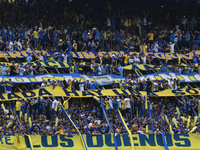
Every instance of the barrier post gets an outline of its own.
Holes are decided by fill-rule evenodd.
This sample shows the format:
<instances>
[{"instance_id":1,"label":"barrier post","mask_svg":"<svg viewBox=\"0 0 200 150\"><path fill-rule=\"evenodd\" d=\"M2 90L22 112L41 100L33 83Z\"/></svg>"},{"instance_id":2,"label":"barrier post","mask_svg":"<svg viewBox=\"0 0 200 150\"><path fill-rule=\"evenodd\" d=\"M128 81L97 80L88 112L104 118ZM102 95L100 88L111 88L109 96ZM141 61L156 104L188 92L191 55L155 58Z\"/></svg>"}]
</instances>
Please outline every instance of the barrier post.
<instances>
[{"instance_id":1,"label":"barrier post","mask_svg":"<svg viewBox=\"0 0 200 150\"><path fill-rule=\"evenodd\" d=\"M27 136L29 141L30 147L31 150L34 150L32 142L31 137L30 135L25 135Z\"/></svg>"},{"instance_id":2,"label":"barrier post","mask_svg":"<svg viewBox=\"0 0 200 150\"><path fill-rule=\"evenodd\" d=\"M152 131L154 132L153 123L151 112L150 104L150 100L149 103L149 111L151 122Z\"/></svg>"},{"instance_id":3,"label":"barrier post","mask_svg":"<svg viewBox=\"0 0 200 150\"><path fill-rule=\"evenodd\" d=\"M78 132L81 138L82 143L85 150L88 150L88 148L83 137L81 133L74 123L71 119L68 114L63 108L61 105L61 108L63 112L66 117L74 127Z\"/></svg>"},{"instance_id":4,"label":"barrier post","mask_svg":"<svg viewBox=\"0 0 200 150\"><path fill-rule=\"evenodd\" d=\"M164 146L165 150L169 150L169 149L166 143L164 134L160 134L162 135L162 139Z\"/></svg>"},{"instance_id":5,"label":"barrier post","mask_svg":"<svg viewBox=\"0 0 200 150\"><path fill-rule=\"evenodd\" d=\"M194 111L195 117L196 115L198 120L200 123L200 120L194 109L192 107L193 113Z\"/></svg>"},{"instance_id":6,"label":"barrier post","mask_svg":"<svg viewBox=\"0 0 200 150\"><path fill-rule=\"evenodd\" d=\"M107 116L105 110L104 106L105 105L101 104L102 109L104 118L105 118L108 125L110 129L113 134L114 142L115 146L115 150L118 150L117 142L114 131L113 131ZM101 103L100 99L98 97L94 96L93 98L98 102ZM131 137L130 136L130 138L131 138Z\"/></svg>"},{"instance_id":7,"label":"barrier post","mask_svg":"<svg viewBox=\"0 0 200 150\"><path fill-rule=\"evenodd\" d=\"M130 139L131 146L132 150L135 150L134 144L131 132L127 126L120 111L118 108L118 112L121 122L122 120L122 123L124 126L129 135Z\"/></svg>"},{"instance_id":8,"label":"barrier post","mask_svg":"<svg viewBox=\"0 0 200 150\"><path fill-rule=\"evenodd\" d=\"M118 150L117 142L114 131L113 131L107 116L105 110L104 106L102 103L101 105L103 113L103 114L110 129L113 134L114 142L115 146L115 150Z\"/></svg>"}]
</instances>

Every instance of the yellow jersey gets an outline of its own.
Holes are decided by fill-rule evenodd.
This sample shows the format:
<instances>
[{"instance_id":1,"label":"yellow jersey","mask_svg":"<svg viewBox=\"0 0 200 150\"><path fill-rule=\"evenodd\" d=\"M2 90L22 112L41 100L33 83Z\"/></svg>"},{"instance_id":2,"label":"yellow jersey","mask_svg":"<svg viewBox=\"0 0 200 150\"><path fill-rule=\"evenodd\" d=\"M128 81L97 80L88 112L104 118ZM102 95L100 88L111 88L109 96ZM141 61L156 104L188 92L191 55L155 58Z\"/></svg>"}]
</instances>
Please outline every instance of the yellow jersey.
<instances>
[{"instance_id":1,"label":"yellow jersey","mask_svg":"<svg viewBox=\"0 0 200 150\"><path fill-rule=\"evenodd\" d=\"M126 101L121 101L121 109L124 110L126 109Z\"/></svg>"},{"instance_id":2,"label":"yellow jersey","mask_svg":"<svg viewBox=\"0 0 200 150\"><path fill-rule=\"evenodd\" d=\"M127 28L128 24L128 19L126 17L124 21L124 26L126 26Z\"/></svg>"},{"instance_id":3,"label":"yellow jersey","mask_svg":"<svg viewBox=\"0 0 200 150\"><path fill-rule=\"evenodd\" d=\"M148 33L149 40L152 41L154 40L154 34L152 33Z\"/></svg>"},{"instance_id":4,"label":"yellow jersey","mask_svg":"<svg viewBox=\"0 0 200 150\"><path fill-rule=\"evenodd\" d=\"M20 111L21 109L21 102L16 102L16 111Z\"/></svg>"},{"instance_id":5,"label":"yellow jersey","mask_svg":"<svg viewBox=\"0 0 200 150\"><path fill-rule=\"evenodd\" d=\"M58 101L57 105L57 109L58 111L61 110L61 105L62 105L60 101Z\"/></svg>"},{"instance_id":6,"label":"yellow jersey","mask_svg":"<svg viewBox=\"0 0 200 150\"><path fill-rule=\"evenodd\" d=\"M147 51L147 45L143 45L142 48L143 53L146 53Z\"/></svg>"},{"instance_id":7,"label":"yellow jersey","mask_svg":"<svg viewBox=\"0 0 200 150\"><path fill-rule=\"evenodd\" d=\"M105 102L105 110L109 110L109 103L107 102Z\"/></svg>"},{"instance_id":8,"label":"yellow jersey","mask_svg":"<svg viewBox=\"0 0 200 150\"><path fill-rule=\"evenodd\" d=\"M68 90L72 90L72 82L68 82L68 87L67 88Z\"/></svg>"},{"instance_id":9,"label":"yellow jersey","mask_svg":"<svg viewBox=\"0 0 200 150\"><path fill-rule=\"evenodd\" d=\"M128 57L129 56L125 55L124 64L128 64Z\"/></svg>"},{"instance_id":10,"label":"yellow jersey","mask_svg":"<svg viewBox=\"0 0 200 150\"><path fill-rule=\"evenodd\" d=\"M38 32L36 31L33 32L33 37L36 38L38 38Z\"/></svg>"},{"instance_id":11,"label":"yellow jersey","mask_svg":"<svg viewBox=\"0 0 200 150\"><path fill-rule=\"evenodd\" d=\"M67 100L65 101L64 101L63 105L64 103L64 110L65 110L69 108L69 104Z\"/></svg>"}]
</instances>

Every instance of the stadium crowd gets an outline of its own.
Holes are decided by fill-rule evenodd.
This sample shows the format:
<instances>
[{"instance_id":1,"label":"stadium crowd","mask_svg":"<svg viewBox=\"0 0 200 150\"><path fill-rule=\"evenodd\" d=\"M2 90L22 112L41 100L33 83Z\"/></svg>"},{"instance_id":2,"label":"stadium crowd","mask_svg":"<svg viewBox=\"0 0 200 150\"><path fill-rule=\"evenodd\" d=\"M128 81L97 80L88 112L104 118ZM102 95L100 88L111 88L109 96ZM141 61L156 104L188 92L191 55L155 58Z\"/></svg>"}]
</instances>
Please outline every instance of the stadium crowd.
<instances>
[{"instance_id":1,"label":"stadium crowd","mask_svg":"<svg viewBox=\"0 0 200 150\"><path fill-rule=\"evenodd\" d=\"M49 57L44 53L30 53L24 61L29 63L25 66L14 62L10 65L2 62L1 71L1 75L6 76L40 75L48 73L44 66L34 66L32 62L37 61L44 62L50 60L67 62L71 68L63 70L66 73L77 73L98 76L110 74L114 74L128 77L122 66L131 64L135 65L142 64L150 64L158 66L161 72L169 70L175 72L186 74L194 72L199 72L199 56L195 55L193 59L185 66L177 65L175 61L170 64L163 62L161 63L156 59L151 56L146 56L142 53L149 52L175 52L183 54L199 50L200 42L200 19L198 15L199 5L185 6L185 9L178 11L172 7L165 7L150 5L130 4L126 3L121 7L117 4L106 1L102 6L95 2L87 3L82 2L82 7L76 2L40 0L34 3L32 7L24 3L19 3L15 5L1 2L0 7L1 16L0 47L1 51L43 50L49 52L58 52ZM15 102L4 102L5 111L1 106L0 113L0 135L4 136L29 134L32 135L50 135L61 134L68 135L79 134L63 113L62 108L66 111L81 133L94 135L111 133L102 111L102 106L104 107L112 128L115 133L123 134L127 133L117 112L118 108L121 112L123 117L127 125L133 134L171 133L170 128L172 128L172 133L189 133L194 126L198 128L192 133L200 133L199 120L195 122L193 110L200 113L200 101L199 97L183 97L178 100L172 98L148 97L147 101L143 96L137 97L134 95L129 96L128 95L113 97L104 97L97 101L93 99L77 99L70 97L66 99L59 97L45 98L41 97L24 100L19 99ZM131 79L112 84L112 88L126 89L139 91L156 92L168 89L181 89L180 80L171 79L168 81L134 81ZM60 86L72 90L93 90L97 88L94 82L69 81L53 81L49 80L41 83L40 87L51 86ZM126 55L120 56L109 56L97 57L89 62L84 62L78 59L73 59L71 52L99 52L101 51L124 51ZM0 81L0 93L13 93L17 91L14 84L9 78L9 81ZM141 52L142 54L138 56L132 55L128 57L127 52ZM12 13L8 12L8 6ZM58 117L58 123L55 122ZM144 105L148 101L147 106Z\"/></svg>"},{"instance_id":2,"label":"stadium crowd","mask_svg":"<svg viewBox=\"0 0 200 150\"><path fill-rule=\"evenodd\" d=\"M33 7L20 3L16 5L9 4L2 2L1 5L3 14L1 17L1 27L2 27L0 35L1 45L1 51L27 50L36 49L51 51L57 50L58 51L91 51L95 52L102 51L118 51L120 50L126 52L132 51L141 52L174 52L185 53L199 49L200 37L199 35L200 21L198 14L199 5L185 5L184 8L178 11L171 6L167 7L156 6L156 10L153 5L128 4L123 4L124 7L118 7L117 4L106 1L103 7L105 9L105 13L101 13L103 9L94 2L83 4L81 8L77 2L50 1L46 0L44 1L36 1ZM17 13L10 14L6 11L8 7L15 12L20 8L21 15ZM51 7L59 7L59 11L56 9L51 9ZM15 15L19 15L19 19L15 19ZM12 18L13 22L9 23ZM170 11L170 15L166 13ZM55 21L51 21L53 17ZM158 14L162 15L159 18ZM139 11L133 11L134 9ZM75 7L80 7L79 9Z\"/></svg>"},{"instance_id":3,"label":"stadium crowd","mask_svg":"<svg viewBox=\"0 0 200 150\"><path fill-rule=\"evenodd\" d=\"M107 123L104 119L100 103L104 105L110 123L115 133L123 134L127 133L117 112L119 108L132 134L153 134L170 133L170 124L172 128L172 133L188 133L196 125L199 127L193 133L200 133L199 121L194 122L194 116L192 109L198 110L198 104L200 100L199 98L182 97L180 101L180 115L177 111L177 103L172 99L156 99L158 98L149 99L148 105L149 109L145 109L145 100L143 96L137 97L133 96L126 96L108 97L102 98L99 103L91 99L73 99L70 97L63 101L61 97L45 98L41 97L28 99L27 101L18 99L15 104L16 108L16 115L19 120L15 120L14 109L14 103L5 103L6 112L4 113L1 109L1 128L0 132L2 136L7 135L23 135L27 134L38 135L51 135L58 134L71 135L78 134L77 130L72 125L64 116L64 115L61 109L62 104L65 111L66 110L73 121L82 134L91 134L95 135L111 133ZM28 123L30 123L27 118L31 117L32 122L32 126ZM151 108L152 122L149 115L149 111ZM56 117L58 117L58 123L56 126ZM187 122L190 117L189 123ZM148 128L146 131L146 125Z\"/></svg>"}]
</instances>

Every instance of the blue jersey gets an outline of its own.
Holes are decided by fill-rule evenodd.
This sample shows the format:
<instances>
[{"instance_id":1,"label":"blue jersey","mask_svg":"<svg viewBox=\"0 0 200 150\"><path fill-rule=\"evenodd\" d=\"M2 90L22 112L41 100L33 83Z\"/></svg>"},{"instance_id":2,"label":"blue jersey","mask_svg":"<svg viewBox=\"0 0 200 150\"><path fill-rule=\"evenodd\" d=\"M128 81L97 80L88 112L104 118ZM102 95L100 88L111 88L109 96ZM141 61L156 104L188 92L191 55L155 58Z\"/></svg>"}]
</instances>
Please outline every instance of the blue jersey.
<instances>
[{"instance_id":1,"label":"blue jersey","mask_svg":"<svg viewBox=\"0 0 200 150\"><path fill-rule=\"evenodd\" d=\"M57 40L57 34L55 30L53 33L53 41L56 42Z\"/></svg>"},{"instance_id":2,"label":"blue jersey","mask_svg":"<svg viewBox=\"0 0 200 150\"><path fill-rule=\"evenodd\" d=\"M94 75L97 76L98 76L98 67L95 67L94 70Z\"/></svg>"},{"instance_id":3,"label":"blue jersey","mask_svg":"<svg viewBox=\"0 0 200 150\"><path fill-rule=\"evenodd\" d=\"M90 85L90 89L93 90L95 89L95 83L91 83Z\"/></svg>"},{"instance_id":4,"label":"blue jersey","mask_svg":"<svg viewBox=\"0 0 200 150\"><path fill-rule=\"evenodd\" d=\"M37 38L42 39L43 39L43 36L42 31L39 31L39 37Z\"/></svg>"},{"instance_id":5,"label":"blue jersey","mask_svg":"<svg viewBox=\"0 0 200 150\"><path fill-rule=\"evenodd\" d=\"M2 35L3 37L7 37L7 29L1 29Z\"/></svg>"},{"instance_id":6,"label":"blue jersey","mask_svg":"<svg viewBox=\"0 0 200 150\"><path fill-rule=\"evenodd\" d=\"M147 91L147 87L146 89L147 86L147 83L144 83L143 86L143 91Z\"/></svg>"},{"instance_id":7,"label":"blue jersey","mask_svg":"<svg viewBox=\"0 0 200 150\"><path fill-rule=\"evenodd\" d=\"M116 66L117 64L116 59L114 58L112 58L113 66Z\"/></svg>"},{"instance_id":8,"label":"blue jersey","mask_svg":"<svg viewBox=\"0 0 200 150\"><path fill-rule=\"evenodd\" d=\"M21 39L25 39L25 30L22 30L21 33Z\"/></svg>"},{"instance_id":9,"label":"blue jersey","mask_svg":"<svg viewBox=\"0 0 200 150\"><path fill-rule=\"evenodd\" d=\"M14 41L15 39L15 32L12 31L12 36L11 40Z\"/></svg>"},{"instance_id":10,"label":"blue jersey","mask_svg":"<svg viewBox=\"0 0 200 150\"><path fill-rule=\"evenodd\" d=\"M98 30L95 31L96 35L96 40L100 40L100 38L99 34L100 34Z\"/></svg>"},{"instance_id":11,"label":"blue jersey","mask_svg":"<svg viewBox=\"0 0 200 150\"><path fill-rule=\"evenodd\" d=\"M129 82L127 80L124 84L124 88L127 89L129 88Z\"/></svg>"},{"instance_id":12,"label":"blue jersey","mask_svg":"<svg viewBox=\"0 0 200 150\"><path fill-rule=\"evenodd\" d=\"M13 33L10 29L8 32L8 36L9 40L12 40L13 34L12 36Z\"/></svg>"},{"instance_id":13,"label":"blue jersey","mask_svg":"<svg viewBox=\"0 0 200 150\"><path fill-rule=\"evenodd\" d=\"M182 37L178 37L178 41L182 41ZM183 33L179 33L178 36L181 36L182 34Z\"/></svg>"},{"instance_id":14,"label":"blue jersey","mask_svg":"<svg viewBox=\"0 0 200 150\"><path fill-rule=\"evenodd\" d=\"M12 86L15 84L11 82L6 82L6 90L8 91L12 91Z\"/></svg>"},{"instance_id":15,"label":"blue jersey","mask_svg":"<svg viewBox=\"0 0 200 150\"><path fill-rule=\"evenodd\" d=\"M21 39L21 32L22 31L18 30L16 32L16 37L18 37L18 39Z\"/></svg>"},{"instance_id":16,"label":"blue jersey","mask_svg":"<svg viewBox=\"0 0 200 150\"><path fill-rule=\"evenodd\" d=\"M33 32L34 31L30 30L30 37L33 38Z\"/></svg>"}]
</instances>

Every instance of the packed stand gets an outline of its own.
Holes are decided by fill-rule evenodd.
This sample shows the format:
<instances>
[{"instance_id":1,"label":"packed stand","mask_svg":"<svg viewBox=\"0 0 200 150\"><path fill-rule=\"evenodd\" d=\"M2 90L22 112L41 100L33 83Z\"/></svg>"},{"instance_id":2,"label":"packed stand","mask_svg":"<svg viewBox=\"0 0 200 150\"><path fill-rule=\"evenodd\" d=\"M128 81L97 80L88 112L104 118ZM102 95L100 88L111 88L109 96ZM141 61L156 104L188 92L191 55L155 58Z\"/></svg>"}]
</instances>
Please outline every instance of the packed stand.
<instances>
[{"instance_id":1,"label":"packed stand","mask_svg":"<svg viewBox=\"0 0 200 150\"><path fill-rule=\"evenodd\" d=\"M92 3L85 4L81 7L75 2L52 1L46 0L42 1L36 1L31 7L21 3L14 5L1 2L0 7L1 17L0 50L7 52L11 51L34 50L43 50L49 52L58 52L49 57L44 53L30 53L24 61L29 63L25 65L13 63L11 65L3 63L1 69L1 75L6 76L41 75L47 73L45 66L34 66L32 62L37 61L60 61L67 62L71 68L63 70L66 73L77 73L95 76L101 75L114 74L129 77L122 67L131 64L137 65L140 64L149 64L156 65L160 68L162 72L169 70L180 73L186 74L194 72L199 72L199 56L195 55L188 66L182 66L176 65L172 67L163 62L158 66L158 60L153 58L152 55L148 56L142 54L138 56L132 55L128 57L127 52L139 52L143 53L148 52L175 52L183 54L194 51L199 50L200 42L200 19L197 13L199 9L199 5L195 6L191 5L179 12L170 7L166 7L156 6L156 10L152 5L131 5L128 3L121 7L117 4L106 2L102 6ZM129 128L133 134L146 134L146 126L148 126L148 133L170 133L170 124L174 133L188 133L196 125L198 126L194 133L200 133L199 120L194 125L194 114L192 109L199 113L199 98L184 97L179 100L169 99L148 98L147 108L145 108L145 97L125 96L107 97L101 98L101 102L97 102L93 99L72 99L72 97L65 99L61 97L45 98L41 97L4 103L5 107L5 111L1 109L0 121L1 125L0 133L2 136L19 135L53 135L58 134L73 135L78 133L62 112L61 106L63 106L81 133L97 135L111 133L102 112L101 103L105 110L112 127L115 133L123 134L127 133L119 117L117 110L120 110ZM121 81L118 83L113 83L112 88L126 89L139 91L156 92L168 89L181 89L180 81L172 78L168 81L133 81L130 77L130 80ZM97 88L94 82L70 81L55 81L48 80L47 82L43 81L39 87L54 86L60 86L69 90L93 90ZM95 59L88 62L83 62L78 59L73 59L71 52L100 52L103 51L124 51L124 55L120 56L111 55L104 55L102 58L97 55ZM13 83L10 78L9 81L1 81L0 86L0 93L13 93L17 91ZM8 6L15 13L8 13ZM56 120L57 116L59 120L56 127ZM28 124L30 119L33 125ZM172 12L169 16L166 12ZM14 19L17 15L20 19ZM190 117L189 126L187 124ZM10 23L11 18L14 22Z\"/></svg>"},{"instance_id":2,"label":"packed stand","mask_svg":"<svg viewBox=\"0 0 200 150\"><path fill-rule=\"evenodd\" d=\"M192 107L198 113L198 103L200 103L199 98L182 97L177 104L173 99L164 99L158 100L158 98L150 98L148 103L147 110L145 107L145 99L143 96L139 97L129 96L120 96L116 97L103 97L99 103L92 99L72 99L72 97L66 98L65 100L59 97L47 98L37 97L39 98L31 98L26 101L24 100L19 100L5 104L6 112L1 109L1 136L8 135L6 136L15 135L20 135L24 136L25 134L36 135L53 135L57 134L70 135L79 134L62 112L61 105L69 115L82 134L88 134L97 135L111 133L111 131L103 115L101 105L102 103L104 107L112 128L115 133L122 134L127 134L127 133L118 114L117 109L121 111L123 117L128 127L133 134L147 134L145 133L153 134L170 133L170 124L172 128L172 133L189 133L196 124L197 128L193 133L200 133L199 121L194 122L194 115L192 111ZM32 127L29 123L29 116L32 121ZM58 123L56 126L56 117L58 117ZM181 111L177 112L177 107ZM189 125L188 122L188 118L190 118ZM152 118L151 118L149 113L151 113ZM180 107L177 106L179 102ZM16 112L13 112L15 108Z\"/></svg>"}]
</instances>

